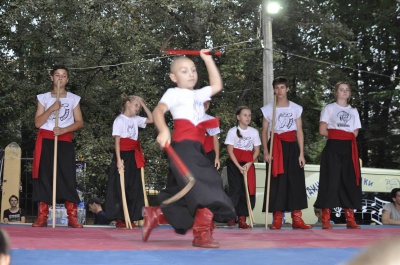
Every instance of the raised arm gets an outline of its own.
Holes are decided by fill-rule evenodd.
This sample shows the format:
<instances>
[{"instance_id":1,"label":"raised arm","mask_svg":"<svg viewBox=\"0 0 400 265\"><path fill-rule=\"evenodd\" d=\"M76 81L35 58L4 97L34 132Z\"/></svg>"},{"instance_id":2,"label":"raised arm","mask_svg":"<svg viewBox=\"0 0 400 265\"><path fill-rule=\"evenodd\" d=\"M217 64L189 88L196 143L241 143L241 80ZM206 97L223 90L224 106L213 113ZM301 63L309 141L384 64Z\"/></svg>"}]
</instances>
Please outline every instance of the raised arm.
<instances>
[{"instance_id":1,"label":"raised arm","mask_svg":"<svg viewBox=\"0 0 400 265\"><path fill-rule=\"evenodd\" d=\"M146 123L147 124L152 124L154 121L152 113L147 106L142 98L139 98L139 101L141 105L147 116Z\"/></svg>"},{"instance_id":2,"label":"raised arm","mask_svg":"<svg viewBox=\"0 0 400 265\"><path fill-rule=\"evenodd\" d=\"M208 55L204 53L211 50L203 49L200 51L200 55L204 62L206 66L209 76L209 82L212 89L212 95L214 95L218 93L222 90L223 86L222 77L221 79L220 73L216 65L212 56L213 55Z\"/></svg>"}]
</instances>

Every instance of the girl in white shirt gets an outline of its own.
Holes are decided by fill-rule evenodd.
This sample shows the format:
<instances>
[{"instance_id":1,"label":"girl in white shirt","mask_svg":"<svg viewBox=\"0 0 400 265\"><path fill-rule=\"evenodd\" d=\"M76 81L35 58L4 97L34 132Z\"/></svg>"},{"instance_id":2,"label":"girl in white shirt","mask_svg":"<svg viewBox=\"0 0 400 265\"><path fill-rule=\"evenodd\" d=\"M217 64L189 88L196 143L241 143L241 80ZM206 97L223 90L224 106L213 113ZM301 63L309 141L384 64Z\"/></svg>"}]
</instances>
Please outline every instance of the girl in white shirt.
<instances>
[{"instance_id":1,"label":"girl in white shirt","mask_svg":"<svg viewBox=\"0 0 400 265\"><path fill-rule=\"evenodd\" d=\"M138 137L139 128L145 128L147 124L153 123L153 116L141 97L135 96L128 96L123 99L123 104L122 113L114 120L112 136L114 137L115 151L110 168L105 205L105 209L107 220L116 220L116 227L120 229L126 229L125 220L122 205L122 196L126 196L126 201L130 219L132 222L132 228L138 228L133 221L142 220L142 209L144 206L144 197L142 185L140 169L145 166L145 160ZM120 168L124 169L125 194L121 194L121 188L119 172ZM138 115L142 107L148 117L142 117Z\"/></svg>"},{"instance_id":2,"label":"girl in white shirt","mask_svg":"<svg viewBox=\"0 0 400 265\"><path fill-rule=\"evenodd\" d=\"M358 229L360 228L355 221L353 209L361 209L362 198L360 168L356 138L361 127L361 123L357 109L352 107L348 102L351 95L350 85L345 82L338 82L334 89L334 94L336 99L335 103L328 104L321 112L319 131L321 135L327 137L328 139L321 155L320 176L318 194L314 207L322 208L322 229L332 229L330 222L331 208L340 207L344 208L348 229Z\"/></svg>"},{"instance_id":3,"label":"girl in white shirt","mask_svg":"<svg viewBox=\"0 0 400 265\"><path fill-rule=\"evenodd\" d=\"M245 106L240 106L236 112L237 125L229 130L225 142L229 157L227 161L227 171L229 187L229 192L228 194L231 199L238 217L238 228L245 229L251 228L246 222L246 218L249 214L246 199L246 193L243 175L246 171L247 174L248 190L250 197L251 207L254 208L255 204L255 170L254 163L259 155L261 142L259 132L254 128L249 126L251 119L251 110ZM228 220L228 227L235 227L235 219Z\"/></svg>"}]
</instances>

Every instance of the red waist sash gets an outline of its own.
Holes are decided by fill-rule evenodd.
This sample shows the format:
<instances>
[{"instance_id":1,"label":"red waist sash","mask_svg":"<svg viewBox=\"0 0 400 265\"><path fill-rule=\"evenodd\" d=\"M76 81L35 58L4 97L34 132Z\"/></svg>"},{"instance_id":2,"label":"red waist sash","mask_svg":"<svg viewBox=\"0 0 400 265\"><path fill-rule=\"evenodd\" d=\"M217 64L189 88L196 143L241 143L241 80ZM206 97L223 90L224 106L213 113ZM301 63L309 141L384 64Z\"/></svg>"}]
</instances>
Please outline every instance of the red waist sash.
<instances>
[{"instance_id":1,"label":"red waist sash","mask_svg":"<svg viewBox=\"0 0 400 265\"><path fill-rule=\"evenodd\" d=\"M215 119L211 119L204 121L200 123L196 126L188 120L184 119L178 119L174 120L174 130L172 138L172 141L179 142L185 140L191 140L199 142L202 144L204 143L205 134L207 128L214 128L219 127L219 121L216 117Z\"/></svg>"},{"instance_id":2,"label":"red waist sash","mask_svg":"<svg viewBox=\"0 0 400 265\"><path fill-rule=\"evenodd\" d=\"M207 136L206 134L203 145L204 148L206 153L210 152L210 151L214 150L214 137L212 136Z\"/></svg>"},{"instance_id":3,"label":"red waist sash","mask_svg":"<svg viewBox=\"0 0 400 265\"><path fill-rule=\"evenodd\" d=\"M34 178L38 178L40 161L42 148L42 143L43 139L50 139L54 140L55 139L54 132L52 131L47 130L43 129L39 129L37 136L36 142L35 143L35 147L33 159L32 177ZM72 142L72 138L73 134L72 132L69 132L58 136L58 141Z\"/></svg>"},{"instance_id":4,"label":"red waist sash","mask_svg":"<svg viewBox=\"0 0 400 265\"><path fill-rule=\"evenodd\" d=\"M123 151L129 151L134 150L135 152L135 159L137 167L137 168L141 168L145 166L145 158L139 141L134 140L129 138L120 138L120 150Z\"/></svg>"},{"instance_id":5,"label":"red waist sash","mask_svg":"<svg viewBox=\"0 0 400 265\"><path fill-rule=\"evenodd\" d=\"M290 131L280 134L274 133L274 139L272 157L273 158L272 163L272 176L276 178L279 174L283 174L284 172L283 156L282 145L281 141L290 142L295 142L296 140L296 131Z\"/></svg>"},{"instance_id":6,"label":"red waist sash","mask_svg":"<svg viewBox=\"0 0 400 265\"><path fill-rule=\"evenodd\" d=\"M245 163L254 161L253 155L253 151L247 150L243 150L235 148L234 147L233 152L238 162L245 162ZM247 172L247 179L248 185L249 195L255 195L256 184L255 173L255 168L253 163ZM231 159L230 156L229 159Z\"/></svg>"},{"instance_id":7,"label":"red waist sash","mask_svg":"<svg viewBox=\"0 0 400 265\"><path fill-rule=\"evenodd\" d=\"M352 142L352 158L356 179L357 186L361 185L360 184L360 177L361 179L358 151L356 139L354 133L341 130L333 129L329 129L328 132L328 139L341 140L351 140Z\"/></svg>"}]
</instances>

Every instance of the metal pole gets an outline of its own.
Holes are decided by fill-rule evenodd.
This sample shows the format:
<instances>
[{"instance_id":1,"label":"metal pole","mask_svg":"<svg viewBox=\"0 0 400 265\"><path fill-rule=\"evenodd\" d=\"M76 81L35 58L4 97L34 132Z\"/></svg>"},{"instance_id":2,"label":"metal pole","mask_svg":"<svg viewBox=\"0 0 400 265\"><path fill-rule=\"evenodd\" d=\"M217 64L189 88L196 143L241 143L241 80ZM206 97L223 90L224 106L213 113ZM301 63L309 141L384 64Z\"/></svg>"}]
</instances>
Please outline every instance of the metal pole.
<instances>
[{"instance_id":1,"label":"metal pole","mask_svg":"<svg viewBox=\"0 0 400 265\"><path fill-rule=\"evenodd\" d=\"M267 11L268 0L263 0L263 10L262 14L263 28L263 38L264 38L263 42L264 46L263 55L263 104L265 105L273 102L273 90L272 83L274 78L273 69L273 63L272 26L272 19L269 15Z\"/></svg>"}]
</instances>

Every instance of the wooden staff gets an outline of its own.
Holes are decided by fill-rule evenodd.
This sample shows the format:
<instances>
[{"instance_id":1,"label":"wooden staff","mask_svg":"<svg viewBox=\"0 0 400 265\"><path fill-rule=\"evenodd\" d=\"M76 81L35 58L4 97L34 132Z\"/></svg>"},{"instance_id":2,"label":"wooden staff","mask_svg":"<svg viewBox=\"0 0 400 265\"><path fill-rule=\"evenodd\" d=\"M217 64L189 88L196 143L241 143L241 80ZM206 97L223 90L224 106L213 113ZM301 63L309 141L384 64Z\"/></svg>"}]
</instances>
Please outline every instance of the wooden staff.
<instances>
[{"instance_id":1,"label":"wooden staff","mask_svg":"<svg viewBox=\"0 0 400 265\"><path fill-rule=\"evenodd\" d=\"M141 174L142 186L144 197L144 201L145 207L148 207L149 206L147 194L146 190L145 181L144 171L144 167L142 167L141 170Z\"/></svg>"},{"instance_id":2,"label":"wooden staff","mask_svg":"<svg viewBox=\"0 0 400 265\"><path fill-rule=\"evenodd\" d=\"M118 169L120 177L121 193L123 208L123 210L125 222L127 228L132 229L132 225L130 220L129 213L127 206L126 198L125 185L124 169L122 168ZM123 164L123 159L122 162Z\"/></svg>"},{"instance_id":3,"label":"wooden staff","mask_svg":"<svg viewBox=\"0 0 400 265\"><path fill-rule=\"evenodd\" d=\"M266 215L265 222L265 229L268 229L268 217L270 188L271 171L272 167L272 158L273 160L272 154L273 150L274 134L274 130L276 117L276 95L274 95L273 112L272 120L271 137L269 153L271 158L268 167L268 175L267 180L266 195L266 200L265 211Z\"/></svg>"},{"instance_id":4,"label":"wooden staff","mask_svg":"<svg viewBox=\"0 0 400 265\"><path fill-rule=\"evenodd\" d=\"M187 182L186 186L184 187L177 193L168 199L164 200L161 204L161 206L164 206L174 202L180 199L189 192L192 187L193 187L195 183L195 179L192 174L188 169L181 159L170 145L171 144L167 143L166 144L164 148L168 155L171 159L177 168L181 175L181 177L184 177Z\"/></svg>"},{"instance_id":5,"label":"wooden staff","mask_svg":"<svg viewBox=\"0 0 400 265\"><path fill-rule=\"evenodd\" d=\"M246 195L246 199L247 205L249 216L250 226L253 227L254 225L254 217L251 205L249 193L248 186L247 173L246 170L243 174L245 187Z\"/></svg>"},{"instance_id":6,"label":"wooden staff","mask_svg":"<svg viewBox=\"0 0 400 265\"><path fill-rule=\"evenodd\" d=\"M57 167L58 139L58 135L54 135L54 147L53 168L53 182L52 211L52 227L55 228L56 218L56 202L57 172ZM60 94L60 81L59 79L57 85L56 102L60 101L59 100ZM59 113L59 109L57 109L55 115L55 128L58 127Z\"/></svg>"}]
</instances>

